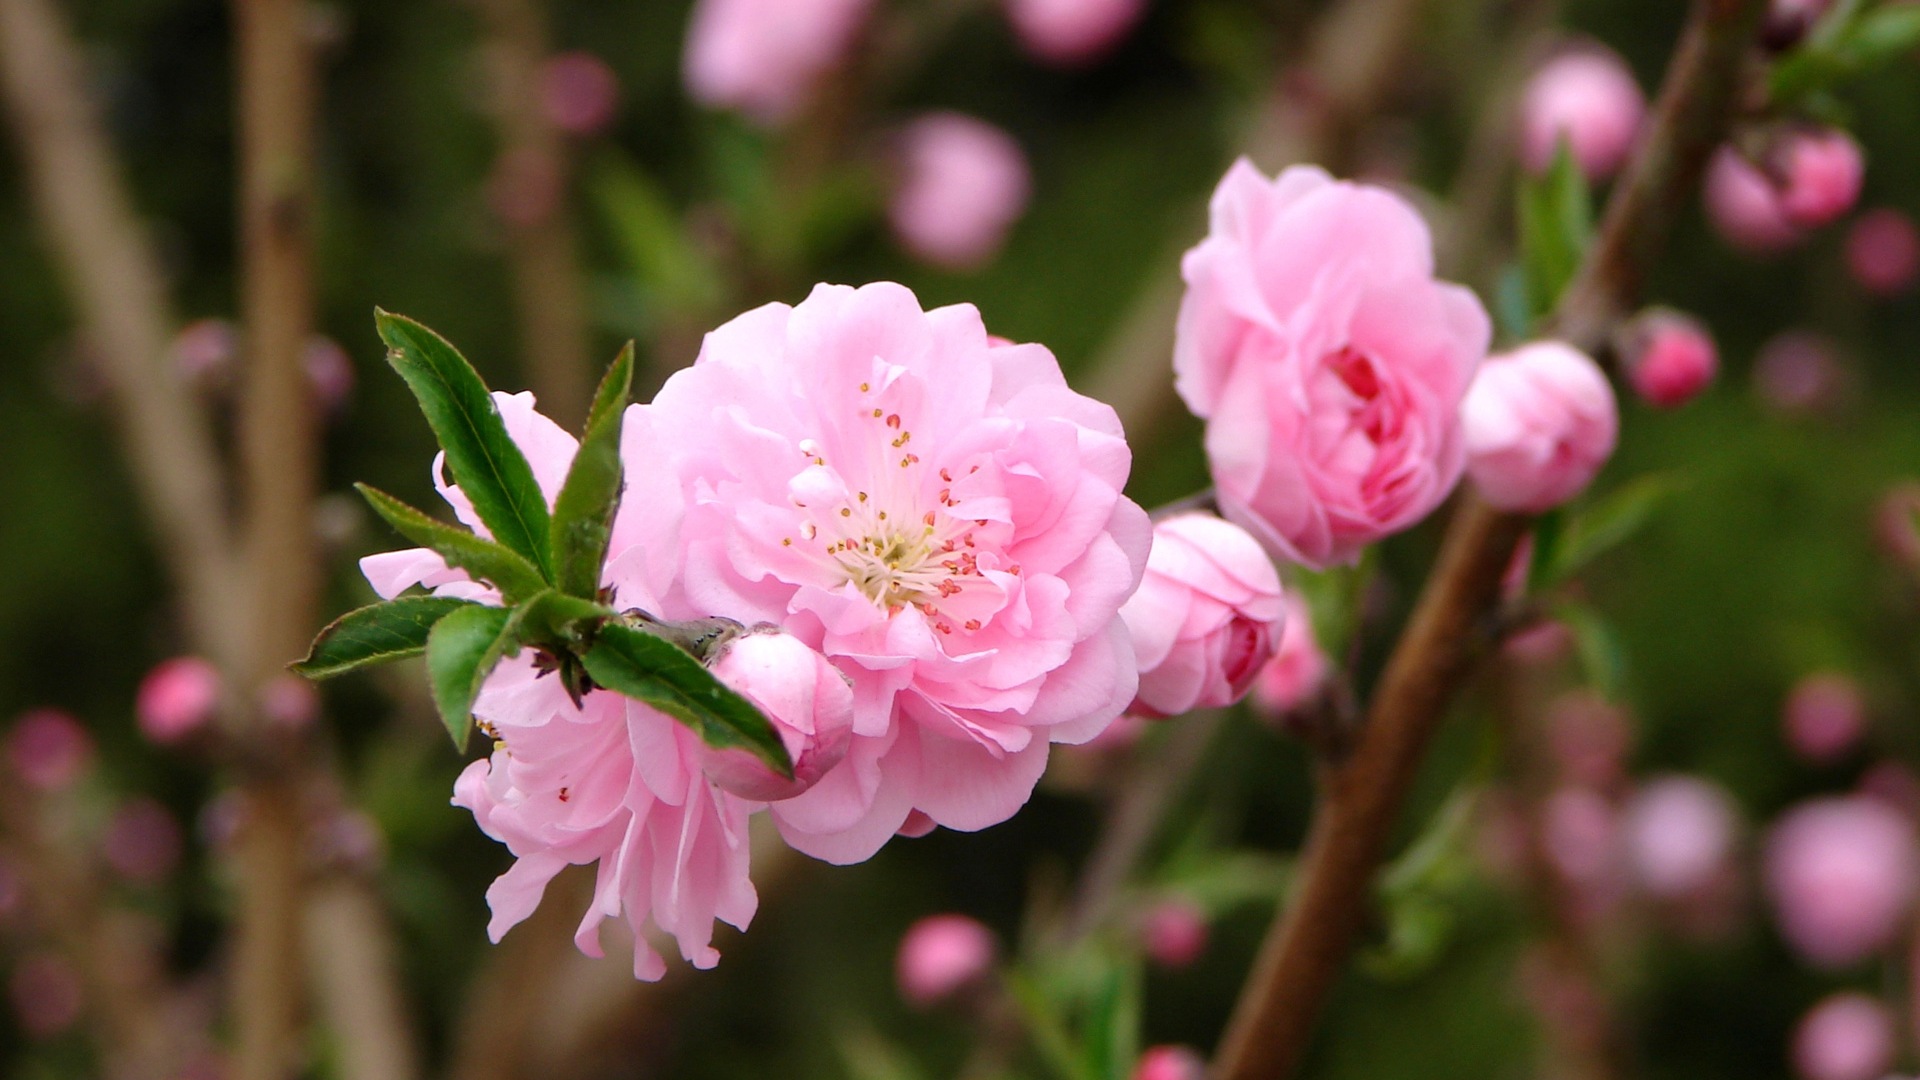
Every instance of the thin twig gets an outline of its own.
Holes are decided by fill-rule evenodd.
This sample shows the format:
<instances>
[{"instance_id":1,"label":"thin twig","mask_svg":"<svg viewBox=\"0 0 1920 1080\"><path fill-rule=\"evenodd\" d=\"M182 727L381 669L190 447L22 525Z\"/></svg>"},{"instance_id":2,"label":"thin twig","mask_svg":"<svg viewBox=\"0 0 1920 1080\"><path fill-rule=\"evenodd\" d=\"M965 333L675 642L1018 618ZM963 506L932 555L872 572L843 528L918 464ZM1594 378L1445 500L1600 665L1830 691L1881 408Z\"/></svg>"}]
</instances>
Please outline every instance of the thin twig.
<instances>
[{"instance_id":1,"label":"thin twig","mask_svg":"<svg viewBox=\"0 0 1920 1080\"><path fill-rule=\"evenodd\" d=\"M1268 937L1230 1022L1214 1067L1219 1080L1272 1080L1292 1074L1307 1049L1314 1026L1365 918L1367 890L1431 734L1444 714L1495 610L1501 577L1529 523L1527 518L1493 511L1469 492L1455 513L1433 573L1378 683L1365 725L1348 758L1325 763L1322 797L1301 859L1298 892ZM1699 0L1669 71L1649 135L1614 193L1597 238L1558 311L1557 326L1571 341L1592 349L1626 306L1725 124L1765 0Z\"/></svg>"}]
</instances>

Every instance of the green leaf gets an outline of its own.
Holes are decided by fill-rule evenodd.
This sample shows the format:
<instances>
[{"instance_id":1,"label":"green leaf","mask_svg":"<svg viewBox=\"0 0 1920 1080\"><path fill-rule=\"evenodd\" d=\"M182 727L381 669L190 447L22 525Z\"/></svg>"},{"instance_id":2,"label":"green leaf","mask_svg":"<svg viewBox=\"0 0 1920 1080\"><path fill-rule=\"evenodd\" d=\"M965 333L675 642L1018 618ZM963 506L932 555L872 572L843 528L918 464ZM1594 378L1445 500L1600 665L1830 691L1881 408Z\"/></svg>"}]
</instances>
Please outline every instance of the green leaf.
<instances>
[{"instance_id":1,"label":"green leaf","mask_svg":"<svg viewBox=\"0 0 1920 1080\"><path fill-rule=\"evenodd\" d=\"M765 761L783 776L792 776L792 767L785 746L765 716L745 698L719 681L697 660L670 641L619 621L602 625L584 659L586 670L597 685L646 703L688 725L708 745L715 748L743 748Z\"/></svg>"},{"instance_id":2,"label":"green leaf","mask_svg":"<svg viewBox=\"0 0 1920 1080\"><path fill-rule=\"evenodd\" d=\"M620 448L624 413L629 399L633 368L634 346L630 341L621 351L599 386L578 449L555 504L551 521L551 542L556 572L555 584L565 593L589 600L596 595L623 484Z\"/></svg>"},{"instance_id":3,"label":"green leaf","mask_svg":"<svg viewBox=\"0 0 1920 1080\"><path fill-rule=\"evenodd\" d=\"M306 658L290 666L294 672L310 679L326 678L370 665L423 654L431 628L443 617L472 602L449 597L429 596L408 596L363 607L343 615L322 630L315 639Z\"/></svg>"},{"instance_id":4,"label":"green leaf","mask_svg":"<svg viewBox=\"0 0 1920 1080\"><path fill-rule=\"evenodd\" d=\"M1099 1080L1088 1072L1083 1061L1074 1051L1072 1040L1057 1009L1037 982L1020 972L1010 970L1005 979L1010 998L1018 1008L1024 1025L1034 1047L1053 1073L1062 1080Z\"/></svg>"},{"instance_id":5,"label":"green leaf","mask_svg":"<svg viewBox=\"0 0 1920 1080\"><path fill-rule=\"evenodd\" d=\"M708 256L685 234L682 217L653 180L625 157L608 152L597 157L588 176L588 187L611 228L609 233L635 280L664 306L675 311L699 311L717 304L721 291L717 273Z\"/></svg>"},{"instance_id":6,"label":"green leaf","mask_svg":"<svg viewBox=\"0 0 1920 1080\"><path fill-rule=\"evenodd\" d=\"M1624 649L1614 629L1594 608L1584 604L1568 602L1553 606L1553 613L1573 634L1577 656L1586 679L1604 699L1617 700L1626 681L1626 658Z\"/></svg>"},{"instance_id":7,"label":"green leaf","mask_svg":"<svg viewBox=\"0 0 1920 1080\"><path fill-rule=\"evenodd\" d=\"M1548 172L1544 176L1523 178L1519 193L1519 229L1530 311L1535 321L1550 313L1579 266L1592 232L1592 214L1588 186L1563 137Z\"/></svg>"},{"instance_id":8,"label":"green leaf","mask_svg":"<svg viewBox=\"0 0 1920 1080\"><path fill-rule=\"evenodd\" d=\"M452 566L466 571L472 576L497 588L510 603L526 599L548 587L540 571L524 557L502 545L461 528L438 521L397 499L366 484L355 484L356 488L380 516L408 539L438 553Z\"/></svg>"},{"instance_id":9,"label":"green leaf","mask_svg":"<svg viewBox=\"0 0 1920 1080\"><path fill-rule=\"evenodd\" d=\"M1848 10L1832 12L1817 25L1815 33L1798 49L1775 66L1769 78L1769 92L1775 105L1796 105L1810 97L1835 90L1847 82L1867 74L1920 48L1920 8L1910 4L1890 3L1877 6L1862 14L1855 11L1860 5L1850 5Z\"/></svg>"},{"instance_id":10,"label":"green leaf","mask_svg":"<svg viewBox=\"0 0 1920 1080\"><path fill-rule=\"evenodd\" d=\"M558 650L581 650L592 638L602 623L616 614L612 608L586 599L566 595L555 590L545 590L521 604L516 613L521 641L539 644Z\"/></svg>"},{"instance_id":11,"label":"green leaf","mask_svg":"<svg viewBox=\"0 0 1920 1080\"><path fill-rule=\"evenodd\" d=\"M1087 1074L1102 1080L1128 1080L1139 1054L1141 1007L1140 973L1136 965L1114 963L1105 971L1088 1004L1083 1042Z\"/></svg>"},{"instance_id":12,"label":"green leaf","mask_svg":"<svg viewBox=\"0 0 1920 1080\"><path fill-rule=\"evenodd\" d=\"M507 653L516 651L514 610L477 604L448 613L435 624L427 639L426 656L434 702L457 748L464 752L472 726L471 708L488 674Z\"/></svg>"},{"instance_id":13,"label":"green leaf","mask_svg":"<svg viewBox=\"0 0 1920 1080\"><path fill-rule=\"evenodd\" d=\"M454 480L497 541L533 562L545 580L553 580L547 503L524 455L508 434L495 403L482 378L452 345L417 321L376 310L376 320L380 335L389 348L388 361L412 389L443 451Z\"/></svg>"},{"instance_id":14,"label":"green leaf","mask_svg":"<svg viewBox=\"0 0 1920 1080\"><path fill-rule=\"evenodd\" d=\"M1635 479L1583 507L1566 521L1553 546L1550 561L1536 577L1544 586L1564 581L1600 555L1631 538L1645 526L1663 501L1685 486L1672 475L1656 474ZM1536 547L1536 561L1542 558L1542 552Z\"/></svg>"}]
</instances>

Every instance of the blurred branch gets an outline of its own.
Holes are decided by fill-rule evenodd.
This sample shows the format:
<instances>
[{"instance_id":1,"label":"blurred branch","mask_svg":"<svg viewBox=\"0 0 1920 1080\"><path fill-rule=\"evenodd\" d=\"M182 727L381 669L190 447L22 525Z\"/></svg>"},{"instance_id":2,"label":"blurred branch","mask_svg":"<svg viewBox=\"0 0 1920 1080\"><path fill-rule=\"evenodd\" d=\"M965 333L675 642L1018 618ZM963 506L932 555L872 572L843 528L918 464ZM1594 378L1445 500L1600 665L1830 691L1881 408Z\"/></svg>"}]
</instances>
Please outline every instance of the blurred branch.
<instances>
[{"instance_id":1,"label":"blurred branch","mask_svg":"<svg viewBox=\"0 0 1920 1080\"><path fill-rule=\"evenodd\" d=\"M490 75L492 105L499 131L499 148L488 191L508 236L510 270L527 378L545 414L570 428L584 419L592 386L577 236L566 205L573 172L563 137L546 116L541 76L548 51L545 15L539 0L473 0L486 25L485 56Z\"/></svg>"},{"instance_id":2,"label":"blurred branch","mask_svg":"<svg viewBox=\"0 0 1920 1080\"><path fill-rule=\"evenodd\" d=\"M225 655L233 577L220 463L205 415L172 369L168 353L174 321L164 294L164 278L140 225L88 90L78 51L51 0L0 0L0 84L19 144L39 224L96 356L108 375L127 462L195 637L218 655Z\"/></svg>"},{"instance_id":3,"label":"blurred branch","mask_svg":"<svg viewBox=\"0 0 1920 1080\"><path fill-rule=\"evenodd\" d=\"M1368 910L1368 887L1429 740L1480 646L1497 604L1500 579L1531 519L1492 510L1469 491L1454 514L1434 570L1379 681L1365 724L1348 757L1324 763L1323 791L1302 857L1298 890L1264 945L1223 1039L1214 1073L1221 1080L1270 1080L1292 1074L1302 1059L1326 997L1337 979ZM1615 318L1625 310L1725 125L1766 0L1697 0L1655 108L1652 127L1615 191L1595 241L1555 313L1558 332L1586 349L1604 341Z\"/></svg>"},{"instance_id":4,"label":"blurred branch","mask_svg":"<svg viewBox=\"0 0 1920 1080\"><path fill-rule=\"evenodd\" d=\"M306 904L306 947L311 960L313 986L327 1027L340 1034L340 1074L349 1080L411 1080L420 1075L417 1049L395 974L395 941L370 881L342 874L316 884Z\"/></svg>"}]
</instances>

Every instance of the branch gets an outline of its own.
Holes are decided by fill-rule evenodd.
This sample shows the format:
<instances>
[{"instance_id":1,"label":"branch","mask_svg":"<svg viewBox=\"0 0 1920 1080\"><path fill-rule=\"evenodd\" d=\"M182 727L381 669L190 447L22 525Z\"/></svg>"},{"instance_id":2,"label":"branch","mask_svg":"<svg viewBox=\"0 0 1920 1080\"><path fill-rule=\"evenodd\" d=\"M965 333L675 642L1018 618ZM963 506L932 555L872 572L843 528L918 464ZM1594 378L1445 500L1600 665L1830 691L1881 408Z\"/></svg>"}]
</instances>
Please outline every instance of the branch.
<instances>
[{"instance_id":1,"label":"branch","mask_svg":"<svg viewBox=\"0 0 1920 1080\"><path fill-rule=\"evenodd\" d=\"M1469 492L1455 513L1431 577L1378 683L1366 723L1348 758L1325 764L1323 794L1300 861L1299 890L1265 942L1223 1039L1214 1070L1219 1080L1270 1080L1292 1074L1307 1049L1314 1026L1366 916L1369 886L1427 745L1477 650L1485 644L1501 577L1531 519L1494 511ZM1555 314L1557 330L1581 347L1595 348L1627 305L1724 127L1765 0L1698 0L1656 105L1652 130L1614 193L1594 244Z\"/></svg>"}]
</instances>

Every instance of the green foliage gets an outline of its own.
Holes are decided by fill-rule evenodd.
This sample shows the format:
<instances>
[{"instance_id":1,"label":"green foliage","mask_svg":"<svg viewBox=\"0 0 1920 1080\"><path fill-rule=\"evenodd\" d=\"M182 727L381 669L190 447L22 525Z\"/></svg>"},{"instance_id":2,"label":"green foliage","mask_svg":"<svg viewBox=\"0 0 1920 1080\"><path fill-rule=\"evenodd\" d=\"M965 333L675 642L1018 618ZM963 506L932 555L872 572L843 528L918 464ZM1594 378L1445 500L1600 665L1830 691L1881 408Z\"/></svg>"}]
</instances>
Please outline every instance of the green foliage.
<instances>
[{"instance_id":1,"label":"green foliage","mask_svg":"<svg viewBox=\"0 0 1920 1080\"><path fill-rule=\"evenodd\" d=\"M1518 194L1518 224L1530 325L1535 325L1551 311L1577 271L1592 234L1592 212L1587 184L1564 137L1558 145L1551 167L1543 177L1523 176Z\"/></svg>"},{"instance_id":2,"label":"green foliage","mask_svg":"<svg viewBox=\"0 0 1920 1080\"><path fill-rule=\"evenodd\" d=\"M565 594L590 599L597 594L614 518L619 508L623 479L620 451L623 418L630 396L634 358L631 341L621 351L597 391L574 459L554 506L551 527L551 546L555 563L555 583Z\"/></svg>"},{"instance_id":3,"label":"green foliage","mask_svg":"<svg viewBox=\"0 0 1920 1080\"><path fill-rule=\"evenodd\" d=\"M1920 5L1886 2L1862 11L1856 2L1828 16L1816 34L1771 71L1768 88L1775 103L1783 105L1803 104L1920 49Z\"/></svg>"},{"instance_id":4,"label":"green foliage","mask_svg":"<svg viewBox=\"0 0 1920 1080\"><path fill-rule=\"evenodd\" d=\"M314 641L308 656L291 667L297 673L312 679L326 678L369 665L416 656L425 651L430 630L441 618L462 607L472 606L470 601L438 596L408 596L360 608L345 614L323 629Z\"/></svg>"},{"instance_id":5,"label":"green foliage","mask_svg":"<svg viewBox=\"0 0 1920 1080\"><path fill-rule=\"evenodd\" d=\"M1667 474L1654 474L1636 478L1574 510L1559 508L1542 517L1535 527L1533 556L1529 576L1529 591L1541 592L1569 579L1601 555L1626 542L1648 525L1663 504L1686 487L1680 478Z\"/></svg>"},{"instance_id":6,"label":"green foliage","mask_svg":"<svg viewBox=\"0 0 1920 1080\"><path fill-rule=\"evenodd\" d=\"M643 702L683 722L713 748L742 748L754 754L782 775L792 777L792 765L784 745L764 716L747 699L718 681L696 658L673 642L627 622L613 621L602 626L582 658L587 672L597 684Z\"/></svg>"},{"instance_id":7,"label":"green foliage","mask_svg":"<svg viewBox=\"0 0 1920 1080\"><path fill-rule=\"evenodd\" d=\"M441 555L449 565L467 571L472 577L495 587L510 603L524 599L546 588L548 584L539 570L519 553L464 529L442 523L393 497L364 484L355 484L356 488L376 512L406 538Z\"/></svg>"},{"instance_id":8,"label":"green foliage","mask_svg":"<svg viewBox=\"0 0 1920 1080\"><path fill-rule=\"evenodd\" d=\"M513 610L475 604L455 611L438 620L428 635L426 657L432 693L438 712L457 748L464 751L472 728L471 708L485 679L501 659L516 650Z\"/></svg>"}]
</instances>

